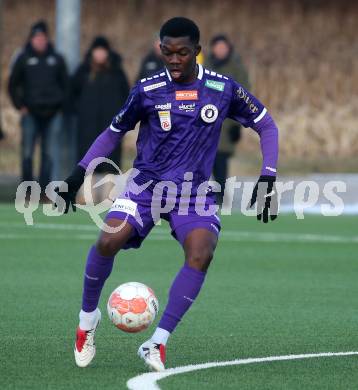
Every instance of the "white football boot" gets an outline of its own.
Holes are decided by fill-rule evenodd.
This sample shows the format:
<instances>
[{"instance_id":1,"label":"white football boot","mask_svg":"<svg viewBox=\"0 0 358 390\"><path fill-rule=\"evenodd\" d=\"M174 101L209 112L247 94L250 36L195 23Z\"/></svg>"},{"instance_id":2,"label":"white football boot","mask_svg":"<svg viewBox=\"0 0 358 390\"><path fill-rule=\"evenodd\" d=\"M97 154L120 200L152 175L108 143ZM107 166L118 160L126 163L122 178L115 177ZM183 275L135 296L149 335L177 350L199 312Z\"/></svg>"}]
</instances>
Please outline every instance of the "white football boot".
<instances>
[{"instance_id":1,"label":"white football boot","mask_svg":"<svg viewBox=\"0 0 358 390\"><path fill-rule=\"evenodd\" d=\"M139 347L138 352L138 356L141 357L149 368L155 371L164 371L165 369L165 345L153 343L151 340L148 340Z\"/></svg>"},{"instance_id":2,"label":"white football boot","mask_svg":"<svg viewBox=\"0 0 358 390\"><path fill-rule=\"evenodd\" d=\"M74 351L75 360L78 367L87 367L91 362L95 356L96 352L95 339L95 333L101 319L101 313L99 309L97 309L97 316L95 324L93 328L89 330L83 330L78 327L76 333L76 339Z\"/></svg>"}]
</instances>

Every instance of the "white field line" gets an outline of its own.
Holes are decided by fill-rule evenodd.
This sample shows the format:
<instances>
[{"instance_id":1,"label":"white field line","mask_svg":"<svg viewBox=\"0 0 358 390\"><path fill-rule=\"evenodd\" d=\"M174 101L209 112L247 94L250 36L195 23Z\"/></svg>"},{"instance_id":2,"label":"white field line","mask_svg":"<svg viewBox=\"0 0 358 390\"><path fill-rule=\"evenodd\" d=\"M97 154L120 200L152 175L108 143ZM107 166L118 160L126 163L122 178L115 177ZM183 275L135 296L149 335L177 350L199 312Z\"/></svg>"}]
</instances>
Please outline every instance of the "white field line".
<instances>
[{"instance_id":1,"label":"white field line","mask_svg":"<svg viewBox=\"0 0 358 390\"><path fill-rule=\"evenodd\" d=\"M224 230L221 235L229 241L256 241L279 242L307 242L342 243L358 243L358 236L325 235L313 233L284 233L280 232L272 233L264 233L244 231L226 231Z\"/></svg>"},{"instance_id":2,"label":"white field line","mask_svg":"<svg viewBox=\"0 0 358 390\"><path fill-rule=\"evenodd\" d=\"M37 223L32 226L28 226L23 223L13 222L0 222L0 227L20 229L26 229L28 232L22 235L17 233L0 233L0 239L16 239L20 238L35 239L66 239L91 240L95 238L99 231L97 226L86 224L65 224ZM256 242L293 243L297 242L310 243L340 243L344 244L351 243L358 243L358 236L330 235L325 235L313 233L297 233L269 232L265 233L261 232L239 231L227 230L223 229L220 234L220 241L235 242L249 241ZM173 239L167 230L157 227L155 227L150 234L150 240L165 241ZM70 235L58 235L48 236L38 235L35 231L35 229L53 231L68 231ZM71 231L84 232L88 234L73 235ZM30 230L33 234L29 234Z\"/></svg>"},{"instance_id":3,"label":"white field line","mask_svg":"<svg viewBox=\"0 0 358 390\"><path fill-rule=\"evenodd\" d=\"M315 244L319 243L336 244L358 244L358 239L355 237L350 238L338 237L333 237L333 239L322 239L314 237L308 237L308 239L301 237L282 237L279 233L275 236L254 236L250 238L244 234L238 233L237 237L228 237L224 235L220 237L220 242L254 242L277 243L298 243ZM53 241L60 240L95 241L97 236L93 234L60 235L56 234L40 235L42 234L14 234L0 233L0 240L30 240ZM173 241L172 237L169 233L164 235L151 234L148 240L151 241Z\"/></svg>"},{"instance_id":4,"label":"white field line","mask_svg":"<svg viewBox=\"0 0 358 390\"><path fill-rule=\"evenodd\" d=\"M238 359L230 361L218 362L212 362L200 364L196 364L173 368L167 369L162 372L154 372L142 374L132 378L127 381L127 387L131 390L160 390L157 381L170 376L194 371L225 366L242 365L280 361L298 360L311 358L334 357L358 355L358 352L339 352L335 353L331 352L326 353L304 354L276 356L257 358Z\"/></svg>"},{"instance_id":5,"label":"white field line","mask_svg":"<svg viewBox=\"0 0 358 390\"><path fill-rule=\"evenodd\" d=\"M38 234L34 235L24 234L25 235L18 234L4 233L0 233L0 240L32 240L30 241L39 240L43 241L64 240L76 240L93 241L97 238L96 237L95 235L84 234L74 235L44 235Z\"/></svg>"},{"instance_id":6,"label":"white field line","mask_svg":"<svg viewBox=\"0 0 358 390\"><path fill-rule=\"evenodd\" d=\"M67 230L84 231L91 231L95 232L99 231L98 227L94 224L93 225L85 224L70 224L42 223L38 222L31 226L26 225L24 221L23 223L17 222L0 222L0 227L9 227L29 229L35 229L58 230L62 230L69 231Z\"/></svg>"}]
</instances>

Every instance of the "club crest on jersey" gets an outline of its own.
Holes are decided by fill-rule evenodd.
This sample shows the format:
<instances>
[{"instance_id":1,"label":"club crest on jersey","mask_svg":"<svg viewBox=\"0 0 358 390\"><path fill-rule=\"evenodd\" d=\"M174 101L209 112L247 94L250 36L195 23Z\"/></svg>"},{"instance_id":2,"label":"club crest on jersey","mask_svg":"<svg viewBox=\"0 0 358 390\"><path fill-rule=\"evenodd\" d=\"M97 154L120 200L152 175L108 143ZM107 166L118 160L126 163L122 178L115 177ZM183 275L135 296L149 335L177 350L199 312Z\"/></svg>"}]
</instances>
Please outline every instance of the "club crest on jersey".
<instances>
[{"instance_id":1,"label":"club crest on jersey","mask_svg":"<svg viewBox=\"0 0 358 390\"><path fill-rule=\"evenodd\" d=\"M171 130L171 118L170 111L158 111L158 113L162 130L167 131Z\"/></svg>"},{"instance_id":2,"label":"club crest on jersey","mask_svg":"<svg viewBox=\"0 0 358 390\"><path fill-rule=\"evenodd\" d=\"M203 121L207 123L214 123L218 116L218 110L216 106L211 104L206 104L208 105L203 106L201 110L201 117Z\"/></svg>"}]
</instances>

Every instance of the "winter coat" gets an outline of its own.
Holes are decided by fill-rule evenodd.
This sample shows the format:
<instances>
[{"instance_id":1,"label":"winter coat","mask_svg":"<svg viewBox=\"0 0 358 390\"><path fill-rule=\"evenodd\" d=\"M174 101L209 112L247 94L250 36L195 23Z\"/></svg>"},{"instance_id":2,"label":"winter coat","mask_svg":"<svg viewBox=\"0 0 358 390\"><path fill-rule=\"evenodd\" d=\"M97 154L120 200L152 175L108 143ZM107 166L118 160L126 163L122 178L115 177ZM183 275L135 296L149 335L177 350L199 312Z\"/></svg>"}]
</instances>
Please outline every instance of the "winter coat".
<instances>
[{"instance_id":1,"label":"winter coat","mask_svg":"<svg viewBox=\"0 0 358 390\"><path fill-rule=\"evenodd\" d=\"M110 125L113 117L117 114L128 97L129 91L129 86L127 78L122 68L120 55L110 51L108 67L96 72L91 70L90 61L90 55L87 56L83 64L80 65L73 78L72 87L72 92L74 107L78 117L78 157L82 158L98 135L106 128ZM120 162L120 149L113 152L110 157L118 166ZM107 166L106 171L113 171ZM96 171L103 171L103 167L100 168Z\"/></svg>"},{"instance_id":2,"label":"winter coat","mask_svg":"<svg viewBox=\"0 0 358 390\"><path fill-rule=\"evenodd\" d=\"M32 114L43 117L50 117L63 108L68 100L69 86L69 80L65 63L63 57L56 52L50 43L45 53L38 53L34 51L30 43L28 43L17 56L11 68L8 88L11 99L15 107L19 109L25 106Z\"/></svg>"},{"instance_id":3,"label":"winter coat","mask_svg":"<svg viewBox=\"0 0 358 390\"><path fill-rule=\"evenodd\" d=\"M209 56L205 63L205 67L218 73L224 75L231 77L234 80L238 82L245 88L249 89L249 79L247 71L239 56L234 53L230 53L230 55L226 61L215 61L212 56ZM240 140L240 125L236 122L230 119L226 119L223 124L218 149L218 151L227 153L231 155L235 152L235 144Z\"/></svg>"},{"instance_id":4,"label":"winter coat","mask_svg":"<svg viewBox=\"0 0 358 390\"><path fill-rule=\"evenodd\" d=\"M152 49L146 56L142 61L139 72L137 78L137 80L139 80L150 76L156 73L161 70L164 66L163 62L162 61L156 54Z\"/></svg>"}]
</instances>

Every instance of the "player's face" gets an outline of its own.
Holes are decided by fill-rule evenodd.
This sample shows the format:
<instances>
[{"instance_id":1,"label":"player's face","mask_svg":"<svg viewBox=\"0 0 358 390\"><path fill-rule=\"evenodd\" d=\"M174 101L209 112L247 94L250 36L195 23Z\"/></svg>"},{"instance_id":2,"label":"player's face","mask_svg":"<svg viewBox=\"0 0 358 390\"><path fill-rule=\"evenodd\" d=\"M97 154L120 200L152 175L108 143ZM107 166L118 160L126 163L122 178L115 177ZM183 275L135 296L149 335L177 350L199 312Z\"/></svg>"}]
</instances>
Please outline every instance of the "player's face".
<instances>
[{"instance_id":1,"label":"player's face","mask_svg":"<svg viewBox=\"0 0 358 390\"><path fill-rule=\"evenodd\" d=\"M195 80L196 76L196 57L199 53L201 49L199 45L196 45L191 42L189 37L181 37L175 38L166 36L162 38L161 47L162 58L172 78L176 82L191 82Z\"/></svg>"}]
</instances>

